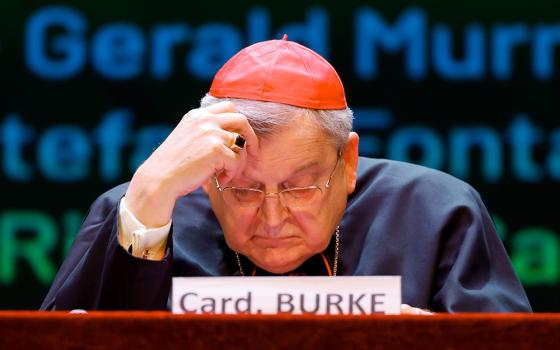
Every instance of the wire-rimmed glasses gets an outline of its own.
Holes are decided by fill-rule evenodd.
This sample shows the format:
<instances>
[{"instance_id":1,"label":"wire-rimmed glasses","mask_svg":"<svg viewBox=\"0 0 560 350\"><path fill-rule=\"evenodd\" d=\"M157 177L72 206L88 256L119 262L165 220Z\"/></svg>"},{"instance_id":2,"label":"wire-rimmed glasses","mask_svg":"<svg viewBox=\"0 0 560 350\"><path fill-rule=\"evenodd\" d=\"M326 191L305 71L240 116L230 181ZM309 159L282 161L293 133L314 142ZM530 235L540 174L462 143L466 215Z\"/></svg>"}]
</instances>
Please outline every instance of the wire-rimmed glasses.
<instances>
[{"instance_id":1,"label":"wire-rimmed glasses","mask_svg":"<svg viewBox=\"0 0 560 350\"><path fill-rule=\"evenodd\" d=\"M221 192L225 202L232 206L255 208L260 207L266 198L272 196L277 196L284 207L291 208L298 208L308 206L317 202L321 197L324 191L320 186L314 185L303 187L295 187L289 188L276 192L266 192L262 190L254 188L247 188L231 186L232 187L221 187L218 180L217 175L214 176L217 189ZM341 154L339 153L336 163L331 172L324 186L325 190L330 188L332 179L339 163Z\"/></svg>"}]
</instances>

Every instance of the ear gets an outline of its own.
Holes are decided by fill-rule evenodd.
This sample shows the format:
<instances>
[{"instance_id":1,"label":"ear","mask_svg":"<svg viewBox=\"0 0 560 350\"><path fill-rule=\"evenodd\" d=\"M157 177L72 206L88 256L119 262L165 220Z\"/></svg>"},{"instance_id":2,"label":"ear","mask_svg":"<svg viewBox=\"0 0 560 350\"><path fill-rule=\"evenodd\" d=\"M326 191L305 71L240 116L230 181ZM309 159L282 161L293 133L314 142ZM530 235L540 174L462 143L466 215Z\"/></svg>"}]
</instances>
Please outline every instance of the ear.
<instances>
[{"instance_id":1,"label":"ear","mask_svg":"<svg viewBox=\"0 0 560 350\"><path fill-rule=\"evenodd\" d=\"M342 156L344 161L344 168L347 185L347 192L348 194L352 193L355 189L357 177L358 155L359 138L358 134L354 132L350 132L348 138L347 142L344 148Z\"/></svg>"}]
</instances>

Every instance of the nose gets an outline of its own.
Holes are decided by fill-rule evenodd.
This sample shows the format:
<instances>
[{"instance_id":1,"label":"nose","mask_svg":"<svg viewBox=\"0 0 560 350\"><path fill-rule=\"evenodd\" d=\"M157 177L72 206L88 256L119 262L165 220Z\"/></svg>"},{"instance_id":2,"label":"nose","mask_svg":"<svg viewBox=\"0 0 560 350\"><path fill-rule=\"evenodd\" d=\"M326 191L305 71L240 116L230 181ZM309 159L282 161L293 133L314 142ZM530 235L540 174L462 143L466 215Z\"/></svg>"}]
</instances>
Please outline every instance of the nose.
<instances>
[{"instance_id":1,"label":"nose","mask_svg":"<svg viewBox=\"0 0 560 350\"><path fill-rule=\"evenodd\" d=\"M273 233L282 226L281 225L288 216L288 211L280 201L280 197L276 194L272 195L267 195L261 207L264 220L268 233Z\"/></svg>"}]
</instances>

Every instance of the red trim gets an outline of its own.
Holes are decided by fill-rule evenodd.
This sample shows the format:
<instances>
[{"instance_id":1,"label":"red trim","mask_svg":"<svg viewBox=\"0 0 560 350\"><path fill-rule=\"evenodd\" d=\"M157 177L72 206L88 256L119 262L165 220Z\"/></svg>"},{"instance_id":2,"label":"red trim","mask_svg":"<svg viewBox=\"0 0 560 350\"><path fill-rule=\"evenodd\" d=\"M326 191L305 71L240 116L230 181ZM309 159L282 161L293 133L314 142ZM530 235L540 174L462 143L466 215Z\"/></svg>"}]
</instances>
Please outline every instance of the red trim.
<instances>
[{"instance_id":1,"label":"red trim","mask_svg":"<svg viewBox=\"0 0 560 350\"><path fill-rule=\"evenodd\" d=\"M332 277L333 275L330 265L327 258L326 257L323 253L321 253L321 257L322 257L327 269L328 275L328 276Z\"/></svg>"}]
</instances>

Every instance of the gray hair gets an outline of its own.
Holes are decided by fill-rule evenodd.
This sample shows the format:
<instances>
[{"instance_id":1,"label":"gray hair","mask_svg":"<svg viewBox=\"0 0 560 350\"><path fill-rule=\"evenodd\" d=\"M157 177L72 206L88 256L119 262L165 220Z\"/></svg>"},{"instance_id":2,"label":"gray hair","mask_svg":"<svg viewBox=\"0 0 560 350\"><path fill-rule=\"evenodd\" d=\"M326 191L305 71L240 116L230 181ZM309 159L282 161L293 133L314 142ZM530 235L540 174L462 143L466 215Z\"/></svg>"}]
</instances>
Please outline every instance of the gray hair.
<instances>
[{"instance_id":1,"label":"gray hair","mask_svg":"<svg viewBox=\"0 0 560 350\"><path fill-rule=\"evenodd\" d=\"M297 117L302 116L321 129L328 135L337 149L341 150L347 142L348 136L352 129L353 113L350 108L335 110L318 110L299 107L278 103L244 99L228 98L217 98L207 94L201 99L200 106L205 107L223 101L229 101L233 103L239 112L246 116L250 124L258 136L266 136L271 135L288 125Z\"/></svg>"}]
</instances>

